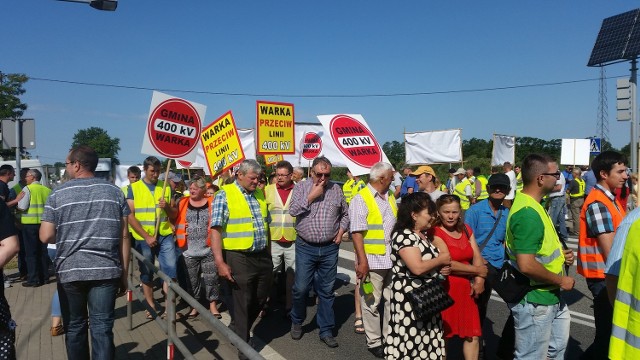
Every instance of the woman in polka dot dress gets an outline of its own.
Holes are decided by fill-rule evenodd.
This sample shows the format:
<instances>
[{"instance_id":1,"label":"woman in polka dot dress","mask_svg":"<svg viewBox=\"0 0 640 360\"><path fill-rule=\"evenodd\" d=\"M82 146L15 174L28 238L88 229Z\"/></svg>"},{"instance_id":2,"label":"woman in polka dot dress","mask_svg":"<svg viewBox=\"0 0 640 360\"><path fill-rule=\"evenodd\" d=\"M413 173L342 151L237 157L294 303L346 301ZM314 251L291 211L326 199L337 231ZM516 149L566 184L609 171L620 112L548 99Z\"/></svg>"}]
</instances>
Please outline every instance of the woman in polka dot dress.
<instances>
[{"instance_id":1,"label":"woman in polka dot dress","mask_svg":"<svg viewBox=\"0 0 640 360\"><path fill-rule=\"evenodd\" d=\"M425 234L431 223L436 211L434 203L426 193L412 193L403 199L398 209L398 219L392 235L392 245L391 260L393 264L391 307L391 316L385 350L386 359L445 359L445 347L442 320L439 314L426 321L416 319L413 313L411 304L405 295L412 290L421 286L425 281L437 281L437 274L449 275L450 269L450 257L448 253L439 253L437 248Z\"/></svg>"}]
</instances>

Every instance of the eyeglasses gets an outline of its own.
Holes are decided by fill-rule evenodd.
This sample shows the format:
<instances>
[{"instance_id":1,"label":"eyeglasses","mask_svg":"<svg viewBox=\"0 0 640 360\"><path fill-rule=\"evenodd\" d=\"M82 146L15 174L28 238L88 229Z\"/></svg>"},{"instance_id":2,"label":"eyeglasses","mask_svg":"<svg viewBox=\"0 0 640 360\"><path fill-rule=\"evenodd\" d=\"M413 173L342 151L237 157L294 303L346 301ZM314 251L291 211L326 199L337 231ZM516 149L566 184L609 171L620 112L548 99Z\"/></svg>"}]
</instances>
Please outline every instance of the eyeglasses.
<instances>
[{"instance_id":1,"label":"eyeglasses","mask_svg":"<svg viewBox=\"0 0 640 360\"><path fill-rule=\"evenodd\" d=\"M330 171L329 173L319 173L315 172L315 176L319 178L329 178L331 175Z\"/></svg>"},{"instance_id":2,"label":"eyeglasses","mask_svg":"<svg viewBox=\"0 0 640 360\"><path fill-rule=\"evenodd\" d=\"M552 176L556 178L557 180L560 179L561 174L558 170L558 172L552 173L543 173L540 175Z\"/></svg>"},{"instance_id":3,"label":"eyeglasses","mask_svg":"<svg viewBox=\"0 0 640 360\"><path fill-rule=\"evenodd\" d=\"M276 174L277 177L287 177L293 175L290 173L288 174Z\"/></svg>"}]
</instances>

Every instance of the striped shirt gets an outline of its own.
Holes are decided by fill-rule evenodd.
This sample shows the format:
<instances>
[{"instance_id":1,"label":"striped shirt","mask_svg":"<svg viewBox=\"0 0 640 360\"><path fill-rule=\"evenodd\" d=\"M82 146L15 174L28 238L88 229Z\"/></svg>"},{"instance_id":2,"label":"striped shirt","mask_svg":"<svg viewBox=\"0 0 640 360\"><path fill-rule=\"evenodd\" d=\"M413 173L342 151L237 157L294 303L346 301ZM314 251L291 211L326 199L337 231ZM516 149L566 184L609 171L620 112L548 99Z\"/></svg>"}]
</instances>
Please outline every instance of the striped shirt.
<instances>
[{"instance_id":1,"label":"striped shirt","mask_svg":"<svg viewBox=\"0 0 640 360\"><path fill-rule=\"evenodd\" d=\"M235 181L234 184L239 188L248 204L252 214L254 231L254 239L251 247L243 252L258 252L264 250L267 244L267 236L266 227L261 212L258 200L253 196L253 192L250 193ZM218 226L224 228L229 219L229 210L226 193L224 189L222 189L217 192L212 204L212 212L211 227L215 227ZM270 222L268 218L266 222Z\"/></svg>"},{"instance_id":2,"label":"striped shirt","mask_svg":"<svg viewBox=\"0 0 640 360\"><path fill-rule=\"evenodd\" d=\"M69 180L52 191L46 203L42 217L42 222L54 223L56 230L56 239L57 251L55 264L58 280L62 283L81 281L115 279L121 276L122 265L120 261L120 245L122 234L123 219L131 213L121 189L99 178L83 178Z\"/></svg>"},{"instance_id":3,"label":"striped shirt","mask_svg":"<svg viewBox=\"0 0 640 360\"><path fill-rule=\"evenodd\" d=\"M640 208L637 208L626 215L626 216L620 224L616 231L611 249L606 261L605 273L610 275L619 276L622 257L630 228L636 221L640 219ZM633 240L638 241L638 238Z\"/></svg>"},{"instance_id":4,"label":"striped shirt","mask_svg":"<svg viewBox=\"0 0 640 360\"><path fill-rule=\"evenodd\" d=\"M329 182L322 195L317 198L309 205L307 198L315 182L310 179L306 181L300 182L294 187L289 210L290 215L296 217L296 229L298 236L307 242L319 244L328 243L334 240L340 228L346 232L349 228L349 223L348 208L341 188L337 183Z\"/></svg>"},{"instance_id":5,"label":"striped shirt","mask_svg":"<svg viewBox=\"0 0 640 360\"><path fill-rule=\"evenodd\" d=\"M391 237L392 230L396 222L396 217L393 212L389 203L387 194L381 196L371 185L367 185L367 189L371 191L382 216L385 242L385 255L367 254L366 255L370 269L389 269L393 266L390 259L391 241ZM350 232L362 232L368 230L367 218L369 211L364 200L360 194L356 194L351 201L349 205Z\"/></svg>"},{"instance_id":6,"label":"striped shirt","mask_svg":"<svg viewBox=\"0 0 640 360\"><path fill-rule=\"evenodd\" d=\"M595 201L588 206L586 211L587 233L588 237L594 238L601 234L610 233L615 231L612 217L607 208L604 204L598 201ZM597 183L594 188L594 191L600 190L612 201L617 209L617 205L615 202L615 196L609 191Z\"/></svg>"}]
</instances>

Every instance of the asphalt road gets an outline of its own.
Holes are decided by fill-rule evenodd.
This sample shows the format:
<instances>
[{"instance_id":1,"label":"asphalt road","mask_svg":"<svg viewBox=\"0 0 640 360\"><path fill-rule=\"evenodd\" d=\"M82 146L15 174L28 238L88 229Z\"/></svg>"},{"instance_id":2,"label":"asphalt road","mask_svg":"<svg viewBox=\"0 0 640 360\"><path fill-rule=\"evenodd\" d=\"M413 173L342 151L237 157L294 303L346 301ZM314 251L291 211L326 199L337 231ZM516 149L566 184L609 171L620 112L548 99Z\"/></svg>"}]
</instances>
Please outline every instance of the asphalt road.
<instances>
[{"instance_id":1,"label":"asphalt road","mask_svg":"<svg viewBox=\"0 0 640 360\"><path fill-rule=\"evenodd\" d=\"M334 306L336 321L335 335L339 344L339 348L331 349L319 340L318 329L315 320L316 305L311 298L308 303L306 320L303 324L303 338L297 341L292 340L289 334L290 323L283 315L283 304L277 300L267 316L254 327L254 335L286 359L372 359L376 358L366 350L365 335L354 334L354 288L355 276L353 260L354 256L352 244L344 241L341 247L338 272L339 281L336 281L336 296ZM563 294L570 308L572 317L570 337L566 359L577 359L592 342L595 331L591 305L592 297L582 276L576 275L576 288ZM495 293L489 305L488 320L483 330L488 354L495 353L500 333L508 315L508 308ZM449 349L449 359L461 359L461 354L455 349ZM569 246L577 252L577 238L570 238ZM575 265L569 272L575 276ZM490 355L487 359L494 358Z\"/></svg>"}]
</instances>

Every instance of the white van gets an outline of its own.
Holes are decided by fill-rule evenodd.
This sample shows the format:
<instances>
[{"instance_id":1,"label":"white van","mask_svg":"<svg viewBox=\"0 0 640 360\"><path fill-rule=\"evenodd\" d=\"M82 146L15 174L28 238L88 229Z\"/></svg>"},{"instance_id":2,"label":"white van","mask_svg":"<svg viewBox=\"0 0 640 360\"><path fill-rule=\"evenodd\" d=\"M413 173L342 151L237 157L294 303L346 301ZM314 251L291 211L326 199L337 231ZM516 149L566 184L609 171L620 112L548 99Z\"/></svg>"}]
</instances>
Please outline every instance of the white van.
<instances>
[{"instance_id":1,"label":"white van","mask_svg":"<svg viewBox=\"0 0 640 360\"><path fill-rule=\"evenodd\" d=\"M20 164L21 168L38 169L42 174L42 178L41 183L46 186L50 186L49 181L49 175L38 159L21 159ZM7 164L11 165L16 170L16 163L15 159L10 161L0 161L0 166ZM19 177L19 173L16 171L16 175L13 181L8 184L9 188L13 187L20 179Z\"/></svg>"}]
</instances>

